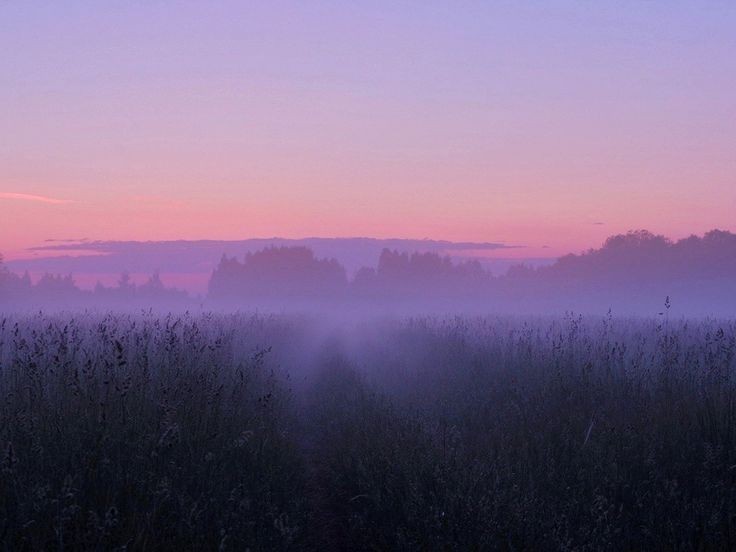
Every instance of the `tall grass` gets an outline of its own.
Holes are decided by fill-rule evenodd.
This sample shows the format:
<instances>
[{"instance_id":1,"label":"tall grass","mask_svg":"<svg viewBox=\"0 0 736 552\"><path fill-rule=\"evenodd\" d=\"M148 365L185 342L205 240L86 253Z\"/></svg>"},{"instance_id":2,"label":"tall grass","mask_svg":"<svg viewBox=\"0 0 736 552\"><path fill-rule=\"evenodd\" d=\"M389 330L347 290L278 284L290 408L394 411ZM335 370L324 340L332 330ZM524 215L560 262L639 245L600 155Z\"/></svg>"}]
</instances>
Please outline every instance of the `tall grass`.
<instances>
[{"instance_id":1,"label":"tall grass","mask_svg":"<svg viewBox=\"0 0 736 552\"><path fill-rule=\"evenodd\" d=\"M391 328L364 345L357 357L381 371L368 371L363 385L380 393L353 394L328 417L339 421L325 440L323 451L335 515L342 515L350 548L369 549L373 543L409 549L546 549L553 550L646 549L734 549L736 522L736 404L732 377L736 344L734 323L670 321L669 328L657 321L630 320L587 322L572 316L562 320L417 320Z\"/></svg>"},{"instance_id":2,"label":"tall grass","mask_svg":"<svg viewBox=\"0 0 736 552\"><path fill-rule=\"evenodd\" d=\"M243 542L254 543L254 548L267 549L288 545L292 538L292 525L304 507L300 503L300 459L288 434L290 397L282 382L264 366L265 351L241 336L259 332L262 320L246 318L126 316L37 316L29 318L5 318L0 325L0 441L4 447L0 480L0 538L7 549L157 549L164 545L171 549L232 548Z\"/></svg>"},{"instance_id":3,"label":"tall grass","mask_svg":"<svg viewBox=\"0 0 736 552\"><path fill-rule=\"evenodd\" d=\"M422 318L358 325L323 335L306 319L237 315L160 316L148 315L62 315L8 316L0 320L0 541L5 549L303 549L703 550L736 548L736 323L710 320L584 318Z\"/></svg>"}]
</instances>

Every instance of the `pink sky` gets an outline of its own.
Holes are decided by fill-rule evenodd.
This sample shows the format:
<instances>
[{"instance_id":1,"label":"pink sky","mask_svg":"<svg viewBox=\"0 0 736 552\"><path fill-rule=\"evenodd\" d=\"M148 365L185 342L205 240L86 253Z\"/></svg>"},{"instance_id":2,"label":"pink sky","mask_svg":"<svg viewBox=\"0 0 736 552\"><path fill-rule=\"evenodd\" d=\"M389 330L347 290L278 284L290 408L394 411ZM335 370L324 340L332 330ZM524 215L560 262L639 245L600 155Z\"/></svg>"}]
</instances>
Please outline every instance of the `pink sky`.
<instances>
[{"instance_id":1,"label":"pink sky","mask_svg":"<svg viewBox=\"0 0 736 552\"><path fill-rule=\"evenodd\" d=\"M736 32L736 9L732 3L705 2L696 8L668 2L633 3L621 8L556 1L544 4L497 3L493 6L470 4L455 10L433 1L411 9L378 2L371 7L278 3L249 9L234 1L209 9L187 1L174 10L164 2L106 5L89 2L4 4L0 9L1 132L0 149L0 251L9 259L27 255L24 249L52 238L143 240L264 237L367 236L505 242L530 246L522 255L553 255L598 246L608 235L642 227L677 238L715 228L736 230Z\"/></svg>"}]
</instances>

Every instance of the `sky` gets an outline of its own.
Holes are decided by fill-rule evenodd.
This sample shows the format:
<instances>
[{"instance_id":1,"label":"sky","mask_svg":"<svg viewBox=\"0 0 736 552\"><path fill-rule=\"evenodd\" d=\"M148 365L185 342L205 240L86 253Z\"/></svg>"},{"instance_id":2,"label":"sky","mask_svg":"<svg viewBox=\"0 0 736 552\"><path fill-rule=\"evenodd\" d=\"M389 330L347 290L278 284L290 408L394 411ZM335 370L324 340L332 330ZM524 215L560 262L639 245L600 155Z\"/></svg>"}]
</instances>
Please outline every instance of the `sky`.
<instances>
[{"instance_id":1,"label":"sky","mask_svg":"<svg viewBox=\"0 0 736 552\"><path fill-rule=\"evenodd\" d=\"M0 5L0 250L8 259L22 257L47 239L134 240L284 238L355 236L497 242L525 246L520 255L555 255L597 247L609 235L641 227L676 238L717 228L736 230L736 1L464 2L167 2L163 1L49 2L5 0Z\"/></svg>"}]
</instances>

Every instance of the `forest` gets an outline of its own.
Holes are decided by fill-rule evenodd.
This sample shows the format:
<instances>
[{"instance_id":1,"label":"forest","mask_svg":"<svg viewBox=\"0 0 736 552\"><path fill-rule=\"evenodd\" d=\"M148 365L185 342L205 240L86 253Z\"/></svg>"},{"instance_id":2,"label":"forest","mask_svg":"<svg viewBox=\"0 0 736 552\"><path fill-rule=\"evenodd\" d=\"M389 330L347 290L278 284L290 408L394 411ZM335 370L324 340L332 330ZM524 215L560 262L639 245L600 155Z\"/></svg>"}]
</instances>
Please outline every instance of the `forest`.
<instances>
[{"instance_id":1,"label":"forest","mask_svg":"<svg viewBox=\"0 0 736 552\"><path fill-rule=\"evenodd\" d=\"M318 258L311 249L301 246L272 246L248 253L240 259L223 255L210 277L207 293L198 297L164 284L157 272L145 282L137 284L124 272L115 286L98 285L92 290L81 290L75 283L73 275L44 274L34 282L28 274L16 274L0 267L0 304L10 308L103 308L129 309L154 308L182 310L205 309L224 310L255 309L279 312L286 310L416 313L563 313L568 310L589 313L605 313L609 308L620 314L656 315L667 295L680 315L728 315L736 311L736 234L717 230L676 241L641 230L610 237L600 248L562 257L548 266L515 265L503 274L493 274L476 259L457 261L435 252L412 252L384 249L373 266L363 266L350 274L336 258Z\"/></svg>"}]
</instances>

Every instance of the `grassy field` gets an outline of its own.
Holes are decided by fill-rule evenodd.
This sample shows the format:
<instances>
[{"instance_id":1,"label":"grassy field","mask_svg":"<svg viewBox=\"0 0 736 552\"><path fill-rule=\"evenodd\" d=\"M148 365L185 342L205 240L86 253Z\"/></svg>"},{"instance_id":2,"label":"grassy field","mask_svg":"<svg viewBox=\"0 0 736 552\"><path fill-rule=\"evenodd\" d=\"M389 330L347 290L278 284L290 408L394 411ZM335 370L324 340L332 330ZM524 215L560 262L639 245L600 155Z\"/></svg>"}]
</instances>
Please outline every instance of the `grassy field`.
<instances>
[{"instance_id":1,"label":"grassy field","mask_svg":"<svg viewBox=\"0 0 736 552\"><path fill-rule=\"evenodd\" d=\"M0 550L244 550L731 550L736 548L736 326L733 321L655 319L583 318L572 315L558 318L423 318L331 324L303 316L221 315L108 314L0 315Z\"/></svg>"}]
</instances>

